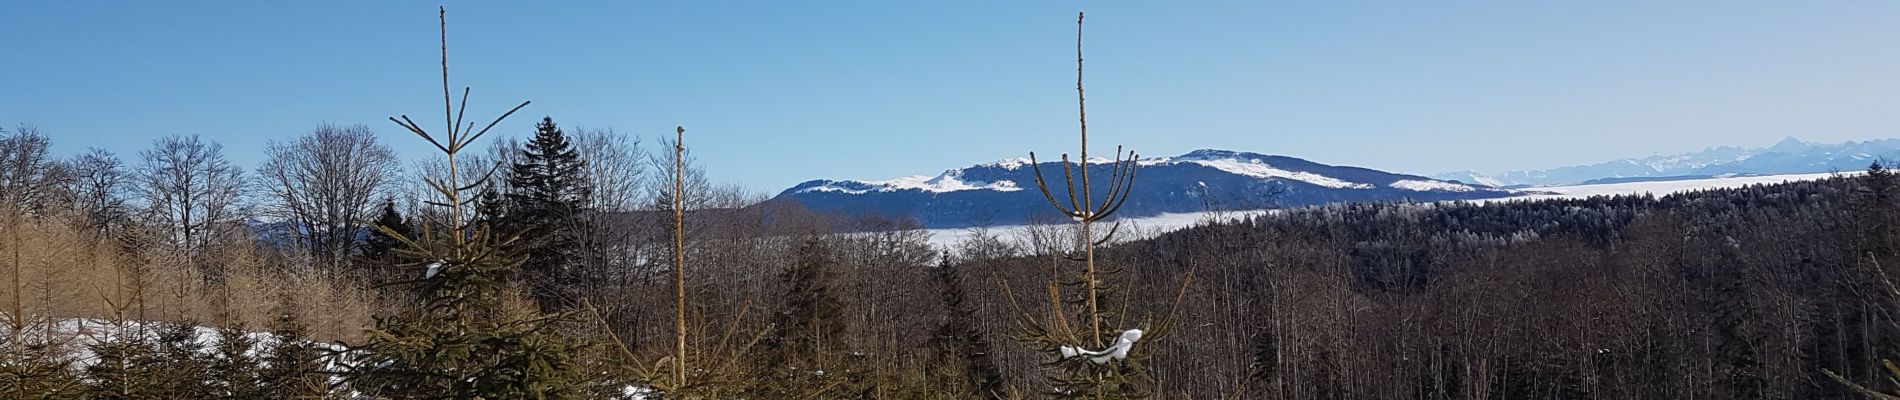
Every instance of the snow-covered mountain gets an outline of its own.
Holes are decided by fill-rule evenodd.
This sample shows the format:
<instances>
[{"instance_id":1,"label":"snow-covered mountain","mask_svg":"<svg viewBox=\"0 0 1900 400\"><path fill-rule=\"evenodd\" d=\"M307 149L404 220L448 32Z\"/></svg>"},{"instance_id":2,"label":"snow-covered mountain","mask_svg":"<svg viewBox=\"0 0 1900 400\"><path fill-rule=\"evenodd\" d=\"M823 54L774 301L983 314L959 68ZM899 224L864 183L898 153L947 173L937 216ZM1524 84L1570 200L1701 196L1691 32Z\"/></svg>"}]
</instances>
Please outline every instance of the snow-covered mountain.
<instances>
[{"instance_id":1,"label":"snow-covered mountain","mask_svg":"<svg viewBox=\"0 0 1900 400\"><path fill-rule=\"evenodd\" d=\"M1289 207L1346 201L1427 201L1493 198L1514 195L1513 191L1355 167L1326 165L1296 158L1233 151L1204 149L1173 157L1146 158L1139 161L1131 196L1118 215L1124 217L1141 217L1172 213ZM934 176L912 176L887 180L810 180L782 192L770 201L792 201L819 212L913 218L930 229L994 225L1009 225L1060 220L1036 186L1034 171L1024 157L948 170ZM1094 194L1100 204L1112 168L1099 158L1090 161L1089 170L1098 187ZM1040 166L1044 179L1060 191L1063 180L1060 162L1043 161ZM1066 192L1057 192L1058 198L1066 198Z\"/></svg>"},{"instance_id":2,"label":"snow-covered mountain","mask_svg":"<svg viewBox=\"0 0 1900 400\"><path fill-rule=\"evenodd\" d=\"M1434 178L1501 187L1563 185L1591 182L1620 182L1732 176L1792 174L1862 170L1876 159L1900 160L1900 139L1882 139L1834 144L1812 143L1789 137L1770 147L1747 149L1729 146L1712 147L1698 152L1622 159L1596 164L1564 167L1545 170L1521 171L1487 174L1465 171L1437 174Z\"/></svg>"}]
</instances>

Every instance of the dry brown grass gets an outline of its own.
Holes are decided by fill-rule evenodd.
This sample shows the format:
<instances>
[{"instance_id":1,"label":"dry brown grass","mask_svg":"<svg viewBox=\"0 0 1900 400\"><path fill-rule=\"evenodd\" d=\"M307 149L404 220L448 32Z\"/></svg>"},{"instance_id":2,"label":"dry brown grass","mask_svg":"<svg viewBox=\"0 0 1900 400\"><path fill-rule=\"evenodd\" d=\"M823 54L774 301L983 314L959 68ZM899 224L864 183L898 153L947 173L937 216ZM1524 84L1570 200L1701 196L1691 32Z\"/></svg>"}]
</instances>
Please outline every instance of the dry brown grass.
<instances>
[{"instance_id":1,"label":"dry brown grass","mask_svg":"<svg viewBox=\"0 0 1900 400\"><path fill-rule=\"evenodd\" d=\"M0 297L0 314L4 314L8 327L46 326L50 322L80 318L186 322L263 331L287 314L306 326L312 337L321 340L354 339L371 323L374 296L364 287L310 267L306 260L255 247L248 236L226 235L220 247L194 267L164 255L142 254L141 240L123 241L98 237L76 228L70 220L59 217L27 218L0 224L0 255Z\"/></svg>"}]
</instances>

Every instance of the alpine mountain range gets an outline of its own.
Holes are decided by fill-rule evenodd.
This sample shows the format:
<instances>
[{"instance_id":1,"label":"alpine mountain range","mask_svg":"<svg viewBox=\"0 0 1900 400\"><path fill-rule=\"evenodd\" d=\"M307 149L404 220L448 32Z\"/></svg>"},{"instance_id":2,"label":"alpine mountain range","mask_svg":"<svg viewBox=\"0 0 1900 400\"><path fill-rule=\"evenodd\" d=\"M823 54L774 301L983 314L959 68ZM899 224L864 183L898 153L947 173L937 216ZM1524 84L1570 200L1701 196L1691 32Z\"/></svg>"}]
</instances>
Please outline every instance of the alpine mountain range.
<instances>
[{"instance_id":1,"label":"alpine mountain range","mask_svg":"<svg viewBox=\"0 0 1900 400\"><path fill-rule=\"evenodd\" d=\"M1734 176L1793 174L1863 170L1876 160L1892 161L1900 159L1900 139L1879 139L1828 144L1808 142L1788 136L1772 146L1752 149L1730 146L1709 147L1699 152L1619 159L1596 164L1571 166L1542 170L1516 171L1488 174L1466 171L1436 174L1434 178L1499 187L1521 187L1689 179Z\"/></svg>"}]
</instances>

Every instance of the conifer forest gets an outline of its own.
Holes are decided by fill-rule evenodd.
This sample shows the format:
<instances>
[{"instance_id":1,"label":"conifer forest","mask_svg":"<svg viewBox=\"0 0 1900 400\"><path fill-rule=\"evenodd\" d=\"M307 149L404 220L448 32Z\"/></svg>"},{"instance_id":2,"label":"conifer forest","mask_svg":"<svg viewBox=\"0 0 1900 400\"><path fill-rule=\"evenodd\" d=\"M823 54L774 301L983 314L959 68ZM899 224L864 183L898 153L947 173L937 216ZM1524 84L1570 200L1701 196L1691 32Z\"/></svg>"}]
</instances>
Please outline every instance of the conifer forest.
<instances>
[{"instance_id":1,"label":"conifer forest","mask_svg":"<svg viewBox=\"0 0 1900 400\"><path fill-rule=\"evenodd\" d=\"M188 134L155 137L136 154L54 152L55 137L28 122L0 129L0 399L1488 399L1900 399L1900 297L1900 177L1882 160L1820 179L1677 192L1489 201L1352 201L1251 212L1211 204L1193 225L1171 230L1131 229L1118 214L1144 187L1144 160L1113 135L1089 134L1091 95L1084 79L1084 29L1116 29L1077 12L1074 23L1074 114L1047 116L1077 124L1059 135L1068 148L1031 148L996 142L997 151L1026 155L1035 184L1014 188L1038 195L1054 223L1012 229L966 228L954 243L938 241L914 219L821 212L728 183L697 157L693 120L659 133L575 127L558 109L519 99L477 96L482 83L456 81L458 26L451 6L415 20L441 36L390 38L429 43L441 53L404 55L441 63L441 71L404 71L440 85L442 101L393 110L376 125L313 123L307 131L271 135L258 164L240 166L217 139ZM431 154L398 156L395 143L425 145Z\"/></svg>"}]
</instances>

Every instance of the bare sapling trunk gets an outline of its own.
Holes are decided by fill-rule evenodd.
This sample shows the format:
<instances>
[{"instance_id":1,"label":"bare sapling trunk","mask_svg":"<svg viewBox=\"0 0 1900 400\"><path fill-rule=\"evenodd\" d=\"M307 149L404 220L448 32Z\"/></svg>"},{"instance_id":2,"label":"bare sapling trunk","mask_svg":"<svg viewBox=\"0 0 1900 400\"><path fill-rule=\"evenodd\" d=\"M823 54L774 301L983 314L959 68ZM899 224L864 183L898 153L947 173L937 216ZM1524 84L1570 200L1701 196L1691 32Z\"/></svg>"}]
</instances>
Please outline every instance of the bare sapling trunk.
<instances>
[{"instance_id":1,"label":"bare sapling trunk","mask_svg":"<svg viewBox=\"0 0 1900 400\"><path fill-rule=\"evenodd\" d=\"M683 238L683 131L683 127L676 127L674 178L673 207L675 219L675 229L674 233L676 262L675 267L676 310L675 327L675 384L679 387L686 387L686 306L685 273Z\"/></svg>"}]
</instances>

